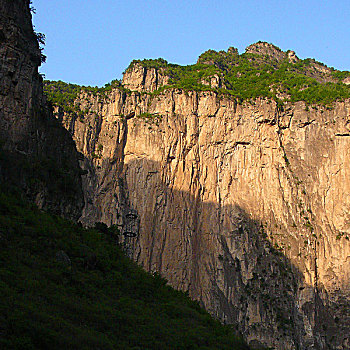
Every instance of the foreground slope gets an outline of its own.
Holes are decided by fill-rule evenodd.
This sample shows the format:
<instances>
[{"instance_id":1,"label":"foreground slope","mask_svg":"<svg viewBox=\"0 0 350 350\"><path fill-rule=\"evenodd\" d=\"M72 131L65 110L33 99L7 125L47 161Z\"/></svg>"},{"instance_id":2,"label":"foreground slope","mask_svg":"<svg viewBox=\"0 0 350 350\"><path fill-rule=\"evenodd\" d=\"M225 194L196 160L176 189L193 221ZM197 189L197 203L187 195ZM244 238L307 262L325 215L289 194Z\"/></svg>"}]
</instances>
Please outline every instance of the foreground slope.
<instances>
[{"instance_id":1,"label":"foreground slope","mask_svg":"<svg viewBox=\"0 0 350 350\"><path fill-rule=\"evenodd\" d=\"M0 191L0 239L1 243L0 256L0 347L4 349L218 349L249 349L235 337L231 328L227 326L223 326L183 293L174 290L157 274L152 275L145 272L123 254L119 246L115 243L118 238L117 230L99 225L100 230L88 230L55 216L51 216L22 201L18 195L8 194Z\"/></svg>"},{"instance_id":2,"label":"foreground slope","mask_svg":"<svg viewBox=\"0 0 350 350\"><path fill-rule=\"evenodd\" d=\"M88 225L98 221L119 225L125 237L123 244L128 254L149 271L159 271L176 288L186 290L213 314L225 322L235 324L251 344L264 344L277 349L348 349L350 340L350 252L349 233L350 195L349 174L350 107L349 72L337 71L313 60L299 60L293 52L283 52L271 44L258 43L248 47L242 56L233 49L223 52L210 51L200 56L198 64L185 67L172 65L163 60L134 61L126 71L122 82L114 81L102 89L81 87L60 82L47 82L46 91L55 108L57 117L72 135L78 148L85 156L82 166L86 172L83 179L85 205L80 220Z\"/></svg>"}]
</instances>

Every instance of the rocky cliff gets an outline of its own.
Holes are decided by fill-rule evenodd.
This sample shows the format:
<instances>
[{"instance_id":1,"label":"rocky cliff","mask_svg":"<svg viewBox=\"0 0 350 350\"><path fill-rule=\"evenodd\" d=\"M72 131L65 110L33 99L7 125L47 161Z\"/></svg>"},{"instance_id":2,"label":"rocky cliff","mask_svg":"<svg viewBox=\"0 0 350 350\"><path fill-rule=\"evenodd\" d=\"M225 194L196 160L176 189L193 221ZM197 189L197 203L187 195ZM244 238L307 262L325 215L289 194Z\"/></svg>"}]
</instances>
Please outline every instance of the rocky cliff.
<instances>
[{"instance_id":1,"label":"rocky cliff","mask_svg":"<svg viewBox=\"0 0 350 350\"><path fill-rule=\"evenodd\" d=\"M25 194L36 202L41 208L45 208L72 218L77 218L82 206L82 199L80 172L78 156L74 143L68 133L56 120L47 104L42 88L42 79L38 72L38 68L44 57L39 46L39 42L43 42L44 37L40 34L33 31L30 8L30 1L16 0L0 0L0 131L1 153L1 177L6 186L13 184L20 187Z\"/></svg>"},{"instance_id":2,"label":"rocky cliff","mask_svg":"<svg viewBox=\"0 0 350 350\"><path fill-rule=\"evenodd\" d=\"M159 90L159 82L168 80L159 78L164 72L137 64L125 73L125 86L137 91L113 88L107 92L94 94L84 90L75 98L74 105L85 114L66 113L61 106L56 106L56 116L73 136L78 149L85 157L83 168L86 172L83 180L85 204L81 220L86 226L98 221L119 225L124 235L124 245L129 254L147 270L160 272L174 287L185 290L225 323L232 323L254 347L267 346L277 349L348 349L350 345L350 225L350 167L349 156L350 128L350 100L337 101L331 107L261 97L239 103L236 98L224 95L217 91L195 91L173 88ZM292 55L282 52L289 61Z\"/></svg>"},{"instance_id":3,"label":"rocky cliff","mask_svg":"<svg viewBox=\"0 0 350 350\"><path fill-rule=\"evenodd\" d=\"M350 187L349 180L350 100L346 99L349 74L332 70L317 62L303 62L292 52L285 53L272 45L261 43L249 46L244 61L234 48L226 52L202 54L195 67L180 68L160 60L156 62L135 62L126 70L123 83L114 85L99 94L82 89L73 101L74 109L67 111L59 104L55 106L55 115L69 133L54 118L42 92L42 80L37 70L43 57L38 43L43 38L32 30L29 0L0 0L0 96L1 182L18 186L41 207L80 220L87 226L99 221L120 226L125 250L148 271L160 271L174 287L185 290L225 323L232 323L256 349L264 345L279 349L348 349L350 345L350 252L349 233ZM280 85L277 76L288 77L290 72L296 72L316 81L299 78ZM252 69L255 63L264 64L266 60L274 64L262 71ZM84 207L81 213L82 204L81 174L83 178ZM336 83L320 89L316 83ZM316 102L333 101L332 107ZM73 137L80 154L76 150L69 132Z\"/></svg>"}]
</instances>

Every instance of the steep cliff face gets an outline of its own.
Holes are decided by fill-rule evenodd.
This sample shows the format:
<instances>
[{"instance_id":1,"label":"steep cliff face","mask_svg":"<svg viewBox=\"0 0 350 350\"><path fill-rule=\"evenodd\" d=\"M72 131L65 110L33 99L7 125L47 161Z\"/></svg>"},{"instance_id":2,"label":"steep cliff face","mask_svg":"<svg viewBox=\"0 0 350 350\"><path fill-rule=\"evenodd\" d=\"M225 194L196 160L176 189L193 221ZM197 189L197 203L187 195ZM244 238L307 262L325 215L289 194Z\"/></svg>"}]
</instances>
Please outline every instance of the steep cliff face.
<instances>
[{"instance_id":1,"label":"steep cliff face","mask_svg":"<svg viewBox=\"0 0 350 350\"><path fill-rule=\"evenodd\" d=\"M257 347L264 344L277 349L348 349L350 345L350 242L350 185L349 180L350 101L336 102L333 109L322 107L310 108L302 102L293 103L261 98L239 104L237 100L212 91L196 92L173 88L159 92L173 77L167 74L166 69L135 64L126 71L123 83L124 89L113 89L107 94L80 93L75 102L84 115L67 114L57 105L55 112L57 118L73 136L79 155L69 135L52 116L42 93L42 82L37 70L42 58L37 39L32 27L28 1L0 1L0 96L1 182L18 184L39 206L76 219L82 207L80 175L83 174L84 206L80 220L88 226L97 221L119 225L124 236L124 247L132 257L148 270L161 272L175 288L186 290L212 313L225 322L234 324L250 343ZM271 56L278 61L299 62L295 54L282 52L263 43L249 47L247 53ZM323 82L336 80L331 70L315 62L307 74ZM226 86L221 75L201 76L201 84L216 88ZM207 62L219 63L206 56ZM237 51L229 53L236 57Z\"/></svg>"},{"instance_id":2,"label":"steep cliff face","mask_svg":"<svg viewBox=\"0 0 350 350\"><path fill-rule=\"evenodd\" d=\"M348 349L350 344L350 281L350 223L349 142L350 101L337 102L332 109L322 107L308 108L303 102L278 104L273 100L258 98L252 103L238 104L234 98L229 98L212 91L196 92L170 89L157 94L130 92L114 89L107 96L82 93L75 102L85 114L83 118L65 113L57 106L56 115L73 136L78 149L85 155L84 169L88 172L84 177L85 206L81 220L87 226L97 221L119 225L124 235L125 248L133 258L148 270L161 272L174 287L188 291L212 313L225 322L234 324L247 340L257 347L263 344L278 349ZM135 84L140 87L139 67L135 67ZM153 87L147 85L136 90L152 91ZM128 87L132 79L132 71L127 74ZM156 81L155 75L147 77L148 81Z\"/></svg>"},{"instance_id":3,"label":"steep cliff face","mask_svg":"<svg viewBox=\"0 0 350 350\"><path fill-rule=\"evenodd\" d=\"M65 129L61 127L48 108L42 89L42 79L37 70L43 57L38 43L39 34L34 33L31 21L30 2L21 0L0 0L0 7L0 139L2 148L1 155L1 176L4 183L17 185L41 207L48 209L72 218L76 218L82 207L82 197L80 171L77 152L73 141Z\"/></svg>"},{"instance_id":4,"label":"steep cliff face","mask_svg":"<svg viewBox=\"0 0 350 350\"><path fill-rule=\"evenodd\" d=\"M159 69L152 67L145 67L140 64L136 63L135 65L131 64L129 68L125 72L123 78L123 86L128 89L135 91L141 91L152 92L167 84L170 78L165 74L164 69Z\"/></svg>"}]
</instances>

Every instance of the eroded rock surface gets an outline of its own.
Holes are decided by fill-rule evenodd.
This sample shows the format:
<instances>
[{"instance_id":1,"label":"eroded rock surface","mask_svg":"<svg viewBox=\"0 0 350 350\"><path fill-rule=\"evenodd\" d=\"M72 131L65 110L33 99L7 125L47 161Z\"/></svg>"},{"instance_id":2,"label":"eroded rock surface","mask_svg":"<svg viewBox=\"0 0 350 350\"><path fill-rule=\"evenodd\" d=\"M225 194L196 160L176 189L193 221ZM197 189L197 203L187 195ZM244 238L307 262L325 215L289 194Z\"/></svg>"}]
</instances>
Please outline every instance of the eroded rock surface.
<instances>
[{"instance_id":1,"label":"eroded rock surface","mask_svg":"<svg viewBox=\"0 0 350 350\"><path fill-rule=\"evenodd\" d=\"M285 103L282 110L274 101L258 99L252 104L237 104L235 100L220 96L213 92L189 92L173 89L157 95L148 94L166 84L167 78L156 69L136 66L125 74L123 86L134 91L130 93L115 89L106 97L81 94L76 101L85 113L84 118L66 114L56 107L56 115L73 137L80 153L81 171L78 162L78 155L69 136L52 117L42 94L41 79L37 71L42 56L32 27L28 1L0 1L0 135L2 143L1 181L16 182L41 206L73 218L80 212L80 177L82 173L85 205L80 220L87 225L100 221L119 225L125 236L123 244L128 253L148 270L161 272L174 287L186 290L222 321L233 324L253 346L267 345L277 349L348 349L350 329L349 300L350 251L349 236L350 184L349 179L350 101L337 103L334 109L315 108L308 111L303 103L291 104ZM260 48L255 45L248 50L262 50L267 54L276 54L268 45ZM328 69L320 66L324 71L323 82L329 78ZM291 53L288 59L297 60Z\"/></svg>"},{"instance_id":2,"label":"eroded rock surface","mask_svg":"<svg viewBox=\"0 0 350 350\"><path fill-rule=\"evenodd\" d=\"M128 68L124 74L123 85L125 88L136 91L141 91L152 92L167 84L169 79L169 77L165 74L164 69L158 69L151 67L145 67L140 64L133 64Z\"/></svg>"},{"instance_id":3,"label":"eroded rock surface","mask_svg":"<svg viewBox=\"0 0 350 350\"><path fill-rule=\"evenodd\" d=\"M42 77L37 73L42 57L38 42L38 34L34 33L32 25L29 1L17 0L0 0L0 114L1 168L1 179L7 186L11 184L21 188L25 194L36 202L41 207L75 219L81 211L82 203L82 193L78 155L73 141L68 133L57 121L53 116L47 104L42 88Z\"/></svg>"},{"instance_id":4,"label":"eroded rock surface","mask_svg":"<svg viewBox=\"0 0 350 350\"><path fill-rule=\"evenodd\" d=\"M174 287L186 290L222 321L234 324L249 342L257 347L263 344L278 349L345 349L349 348L350 246L349 240L350 184L349 141L350 101L336 103L335 109L311 108L308 112L304 103L285 103L282 109L273 101L258 98L254 104L238 104L232 99L219 96L214 92L185 92L181 90L168 90L156 96L137 92L128 93L115 89L105 98L82 93L78 100L81 110L88 111L83 120L56 110L57 116L74 137L78 150L85 155L84 168L87 173L84 177L85 206L81 221L88 226L97 221L120 225L122 232L129 232L130 224L136 236L126 235L124 244L130 255L149 271L159 271ZM127 216L131 211L137 214L132 224Z\"/></svg>"}]
</instances>

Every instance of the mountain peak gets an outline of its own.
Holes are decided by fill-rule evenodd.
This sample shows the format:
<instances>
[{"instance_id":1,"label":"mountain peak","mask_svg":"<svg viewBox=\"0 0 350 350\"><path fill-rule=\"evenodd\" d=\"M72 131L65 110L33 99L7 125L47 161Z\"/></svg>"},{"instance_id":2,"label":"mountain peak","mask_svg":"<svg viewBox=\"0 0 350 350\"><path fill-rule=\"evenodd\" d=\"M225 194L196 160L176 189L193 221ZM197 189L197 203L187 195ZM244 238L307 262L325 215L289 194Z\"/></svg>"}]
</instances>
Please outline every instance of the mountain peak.
<instances>
[{"instance_id":1,"label":"mountain peak","mask_svg":"<svg viewBox=\"0 0 350 350\"><path fill-rule=\"evenodd\" d=\"M259 41L259 42L249 45L244 52L248 53L267 56L274 59L278 61L278 62L283 60L286 58L287 54L278 47L270 43L266 42Z\"/></svg>"}]
</instances>

